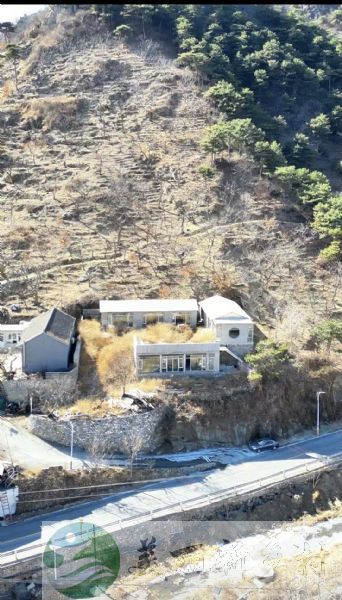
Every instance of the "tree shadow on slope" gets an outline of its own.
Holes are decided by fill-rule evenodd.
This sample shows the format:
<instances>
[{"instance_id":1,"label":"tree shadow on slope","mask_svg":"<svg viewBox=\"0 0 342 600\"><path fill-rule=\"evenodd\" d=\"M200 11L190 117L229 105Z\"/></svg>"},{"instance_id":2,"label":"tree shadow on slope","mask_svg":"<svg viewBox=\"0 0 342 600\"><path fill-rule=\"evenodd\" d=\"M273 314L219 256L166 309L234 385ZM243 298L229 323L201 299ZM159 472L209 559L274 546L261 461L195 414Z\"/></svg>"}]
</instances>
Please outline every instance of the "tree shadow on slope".
<instances>
[{"instance_id":1,"label":"tree shadow on slope","mask_svg":"<svg viewBox=\"0 0 342 600\"><path fill-rule=\"evenodd\" d=\"M84 343L83 342L81 349L79 372L79 391L82 396L92 396L105 397L105 392L98 375L96 361L88 352Z\"/></svg>"}]
</instances>

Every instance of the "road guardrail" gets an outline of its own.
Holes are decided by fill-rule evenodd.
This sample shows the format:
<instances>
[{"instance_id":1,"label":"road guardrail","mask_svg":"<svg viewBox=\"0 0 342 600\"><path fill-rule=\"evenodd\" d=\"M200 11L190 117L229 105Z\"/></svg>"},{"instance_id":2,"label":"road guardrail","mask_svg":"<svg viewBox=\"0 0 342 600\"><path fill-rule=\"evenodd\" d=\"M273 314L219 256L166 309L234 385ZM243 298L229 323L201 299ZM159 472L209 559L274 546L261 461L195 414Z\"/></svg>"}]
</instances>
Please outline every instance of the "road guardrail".
<instances>
[{"instance_id":1,"label":"road guardrail","mask_svg":"<svg viewBox=\"0 0 342 600\"><path fill-rule=\"evenodd\" d=\"M169 504L164 507L141 512L135 516L129 516L104 525L105 529L110 533L144 522L172 514L191 510L204 507L222 500L226 500L257 491L264 490L284 481L296 477L322 470L336 464L342 460L342 452L339 452L329 457L316 459L313 463L306 463L305 468L300 465L286 469L283 469L278 473L259 478L252 481L236 485L216 492L212 492L198 496L197 498L184 500ZM0 567L10 566L20 561L24 561L31 560L38 555L42 553L45 547L45 543L40 542L21 549L0 553ZM286 476L290 473L290 477Z\"/></svg>"}]
</instances>

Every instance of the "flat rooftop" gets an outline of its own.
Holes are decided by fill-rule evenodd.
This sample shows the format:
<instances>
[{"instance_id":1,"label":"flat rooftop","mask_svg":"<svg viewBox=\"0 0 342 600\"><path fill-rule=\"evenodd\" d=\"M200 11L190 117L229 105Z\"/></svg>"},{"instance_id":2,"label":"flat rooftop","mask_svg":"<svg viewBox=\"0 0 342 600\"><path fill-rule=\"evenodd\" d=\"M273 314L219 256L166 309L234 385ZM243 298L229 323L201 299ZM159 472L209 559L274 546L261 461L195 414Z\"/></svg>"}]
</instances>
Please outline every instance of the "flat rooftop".
<instances>
[{"instance_id":1,"label":"flat rooftop","mask_svg":"<svg viewBox=\"0 0 342 600\"><path fill-rule=\"evenodd\" d=\"M23 323L9 324L0 324L0 332L20 332L22 331L29 325L30 321L28 321Z\"/></svg>"},{"instance_id":2,"label":"flat rooftop","mask_svg":"<svg viewBox=\"0 0 342 600\"><path fill-rule=\"evenodd\" d=\"M153 342L149 341L145 341L135 336L134 344L139 353L143 353L144 349L148 353L149 349L153 351L165 351L186 353L188 351L210 351L214 352L220 350L221 342L215 339L198 341L196 340L172 341L173 342L157 341Z\"/></svg>"},{"instance_id":3,"label":"flat rooftop","mask_svg":"<svg viewBox=\"0 0 342 600\"><path fill-rule=\"evenodd\" d=\"M223 297L219 295L215 295L198 303L208 317L218 324L221 323L223 324L230 320L243 321L252 321L251 317L234 301Z\"/></svg>"},{"instance_id":4,"label":"flat rooftop","mask_svg":"<svg viewBox=\"0 0 342 600\"><path fill-rule=\"evenodd\" d=\"M100 313L130 313L141 312L145 313L152 312L197 312L198 308L197 299L135 299L133 300L106 300L100 301Z\"/></svg>"}]
</instances>

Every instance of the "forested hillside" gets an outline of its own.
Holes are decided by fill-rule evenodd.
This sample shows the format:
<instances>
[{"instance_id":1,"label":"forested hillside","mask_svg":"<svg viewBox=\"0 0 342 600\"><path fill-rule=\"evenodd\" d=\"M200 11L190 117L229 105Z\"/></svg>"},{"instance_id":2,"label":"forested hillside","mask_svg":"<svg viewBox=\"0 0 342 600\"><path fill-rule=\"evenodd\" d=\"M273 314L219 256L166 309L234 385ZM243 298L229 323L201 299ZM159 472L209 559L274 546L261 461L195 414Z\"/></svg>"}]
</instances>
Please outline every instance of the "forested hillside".
<instances>
[{"instance_id":1,"label":"forested hillside","mask_svg":"<svg viewBox=\"0 0 342 600\"><path fill-rule=\"evenodd\" d=\"M283 13L269 6L199 5L55 5L13 34L5 31L2 46L2 90L0 116L2 131L1 178L1 301L25 303L28 313L55 303L65 306L102 297L204 296L215 291L239 300L263 327L295 345L308 342L320 320L337 318L341 307L340 286L341 225L340 148L342 114L340 85L341 67L341 43L325 29L296 12Z\"/></svg>"}]
</instances>

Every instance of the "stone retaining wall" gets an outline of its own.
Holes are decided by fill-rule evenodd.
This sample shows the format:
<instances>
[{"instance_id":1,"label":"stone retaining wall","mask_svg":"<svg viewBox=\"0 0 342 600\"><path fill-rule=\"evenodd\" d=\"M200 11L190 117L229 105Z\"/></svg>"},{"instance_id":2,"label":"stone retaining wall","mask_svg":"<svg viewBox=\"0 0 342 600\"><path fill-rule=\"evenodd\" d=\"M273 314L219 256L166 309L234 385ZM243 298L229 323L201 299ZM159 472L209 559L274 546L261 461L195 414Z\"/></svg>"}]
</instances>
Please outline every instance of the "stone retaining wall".
<instances>
[{"instance_id":1,"label":"stone retaining wall","mask_svg":"<svg viewBox=\"0 0 342 600\"><path fill-rule=\"evenodd\" d=\"M134 437L141 439L140 452L154 452L163 441L163 429L162 424L165 413L164 409L153 409L155 410L122 417L101 418L93 419L81 416L72 418L74 430L74 445L92 451L95 447L98 452L124 452L128 445L135 443ZM45 440L66 446L70 446L71 440L71 428L69 419L53 420L47 417L39 415L30 415L29 420L29 427L32 433Z\"/></svg>"}]
</instances>

